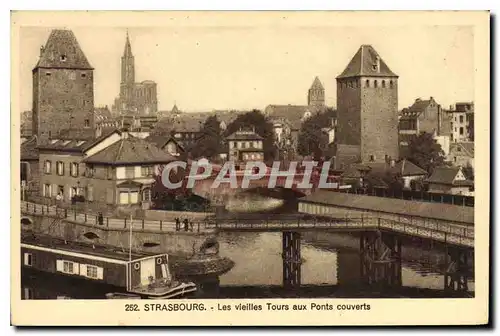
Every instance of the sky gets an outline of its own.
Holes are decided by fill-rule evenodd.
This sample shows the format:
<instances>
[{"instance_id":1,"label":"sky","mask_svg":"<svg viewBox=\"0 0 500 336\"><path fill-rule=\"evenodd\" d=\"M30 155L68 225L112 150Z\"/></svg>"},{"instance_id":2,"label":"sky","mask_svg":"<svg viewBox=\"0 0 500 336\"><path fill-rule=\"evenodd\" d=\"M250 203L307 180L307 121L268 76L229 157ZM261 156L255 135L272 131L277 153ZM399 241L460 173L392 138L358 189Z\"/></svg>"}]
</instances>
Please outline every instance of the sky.
<instances>
[{"instance_id":1,"label":"sky","mask_svg":"<svg viewBox=\"0 0 500 336\"><path fill-rule=\"evenodd\" d=\"M152 80L158 83L159 110L170 110L175 103L183 111L210 111L214 109L263 109L270 104L307 104L307 91L315 77L319 77L324 86L327 106L336 106L336 78L344 69L362 44L371 44L393 72L399 75L398 109L406 108L417 98L425 99L431 96L445 108L458 101L472 101L474 96L473 30L470 26L436 25L400 27L388 26L290 26L247 24L249 25L137 27L93 27L71 26L59 27L73 30L81 47L94 69L95 106L111 105L119 92L120 74L120 63L128 30L135 59L136 81ZM40 47L45 44L52 28L46 27L21 27L19 36L21 111L30 110L32 103L32 84L31 71L38 59Z\"/></svg>"}]
</instances>

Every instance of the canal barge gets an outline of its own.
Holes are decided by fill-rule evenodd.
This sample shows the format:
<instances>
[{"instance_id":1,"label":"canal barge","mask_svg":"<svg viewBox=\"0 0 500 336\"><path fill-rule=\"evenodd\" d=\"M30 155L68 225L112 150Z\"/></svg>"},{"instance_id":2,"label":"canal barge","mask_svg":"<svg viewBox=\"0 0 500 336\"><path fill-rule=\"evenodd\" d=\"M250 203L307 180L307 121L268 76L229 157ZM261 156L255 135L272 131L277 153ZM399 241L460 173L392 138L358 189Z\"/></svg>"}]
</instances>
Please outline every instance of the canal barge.
<instances>
[{"instance_id":1,"label":"canal barge","mask_svg":"<svg viewBox=\"0 0 500 336\"><path fill-rule=\"evenodd\" d=\"M134 252L130 250L79 242L67 241L46 235L34 234L24 234L21 239L21 262L24 269L33 270L88 280L92 282L114 286L121 289L127 294L134 295L149 299L157 299L178 298L197 290L195 283L177 281L170 271L169 258L168 254L155 254L140 252Z\"/></svg>"}]
</instances>

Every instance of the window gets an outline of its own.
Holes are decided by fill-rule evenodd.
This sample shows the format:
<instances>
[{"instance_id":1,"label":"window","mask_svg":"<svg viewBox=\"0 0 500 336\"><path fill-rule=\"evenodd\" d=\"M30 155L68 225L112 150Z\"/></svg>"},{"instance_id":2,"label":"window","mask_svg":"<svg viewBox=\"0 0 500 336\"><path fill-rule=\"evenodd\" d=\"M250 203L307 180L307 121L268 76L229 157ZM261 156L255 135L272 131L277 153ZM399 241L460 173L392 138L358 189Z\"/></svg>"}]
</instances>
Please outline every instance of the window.
<instances>
[{"instance_id":1,"label":"window","mask_svg":"<svg viewBox=\"0 0 500 336\"><path fill-rule=\"evenodd\" d=\"M65 62L67 60L67 56L63 54L63 55L60 56L60 60L63 62Z\"/></svg>"},{"instance_id":2,"label":"window","mask_svg":"<svg viewBox=\"0 0 500 336\"><path fill-rule=\"evenodd\" d=\"M64 186L60 185L58 187L58 195L64 196Z\"/></svg>"},{"instance_id":3,"label":"window","mask_svg":"<svg viewBox=\"0 0 500 336\"><path fill-rule=\"evenodd\" d=\"M87 277L97 279L98 277L98 268L96 266L88 265L87 264L86 271L86 275Z\"/></svg>"},{"instance_id":4,"label":"window","mask_svg":"<svg viewBox=\"0 0 500 336\"><path fill-rule=\"evenodd\" d=\"M464 119L462 115L460 116L459 117L459 118L460 121L458 122L463 123Z\"/></svg>"},{"instance_id":5,"label":"window","mask_svg":"<svg viewBox=\"0 0 500 336\"><path fill-rule=\"evenodd\" d=\"M90 123L89 119L85 119L84 122L84 127L90 127ZM85 102L84 103L85 105Z\"/></svg>"},{"instance_id":6,"label":"window","mask_svg":"<svg viewBox=\"0 0 500 336\"><path fill-rule=\"evenodd\" d=\"M91 185L87 186L87 197L86 197L88 201L93 201L93 186L89 186Z\"/></svg>"},{"instance_id":7,"label":"window","mask_svg":"<svg viewBox=\"0 0 500 336\"><path fill-rule=\"evenodd\" d=\"M393 86L393 82L391 79L389 83L390 84L390 88L394 87Z\"/></svg>"},{"instance_id":8,"label":"window","mask_svg":"<svg viewBox=\"0 0 500 336\"><path fill-rule=\"evenodd\" d=\"M93 177L95 172L94 167L92 166L87 166L85 169L85 176L88 177Z\"/></svg>"},{"instance_id":9,"label":"window","mask_svg":"<svg viewBox=\"0 0 500 336\"><path fill-rule=\"evenodd\" d=\"M70 173L72 177L78 177L79 171L79 167L78 163L72 162L70 165Z\"/></svg>"},{"instance_id":10,"label":"window","mask_svg":"<svg viewBox=\"0 0 500 336\"><path fill-rule=\"evenodd\" d=\"M151 166L142 166L141 169L141 175L144 176L152 176L153 174L153 167Z\"/></svg>"},{"instance_id":11,"label":"window","mask_svg":"<svg viewBox=\"0 0 500 336\"><path fill-rule=\"evenodd\" d=\"M460 152L461 152L461 147L457 147L457 151Z\"/></svg>"},{"instance_id":12,"label":"window","mask_svg":"<svg viewBox=\"0 0 500 336\"><path fill-rule=\"evenodd\" d=\"M74 271L74 266L72 262L64 261L63 264L63 272L68 273L73 273Z\"/></svg>"},{"instance_id":13,"label":"window","mask_svg":"<svg viewBox=\"0 0 500 336\"><path fill-rule=\"evenodd\" d=\"M245 142L241 142L241 147L242 149L246 148L246 143Z\"/></svg>"},{"instance_id":14,"label":"window","mask_svg":"<svg viewBox=\"0 0 500 336\"><path fill-rule=\"evenodd\" d=\"M377 88L378 86L378 81L376 80L374 80L374 87Z\"/></svg>"},{"instance_id":15,"label":"window","mask_svg":"<svg viewBox=\"0 0 500 336\"><path fill-rule=\"evenodd\" d=\"M454 161L456 164L457 161L457 157L454 157Z\"/></svg>"},{"instance_id":16,"label":"window","mask_svg":"<svg viewBox=\"0 0 500 336\"><path fill-rule=\"evenodd\" d=\"M139 202L138 195L139 197L139 192L137 191L130 191L130 202L131 204L135 204Z\"/></svg>"},{"instance_id":17,"label":"window","mask_svg":"<svg viewBox=\"0 0 500 336\"><path fill-rule=\"evenodd\" d=\"M81 78L86 78L86 74L85 73L81 73Z\"/></svg>"},{"instance_id":18,"label":"window","mask_svg":"<svg viewBox=\"0 0 500 336\"><path fill-rule=\"evenodd\" d=\"M71 198L76 195L78 195L78 191L77 187L71 187L70 190L70 198Z\"/></svg>"},{"instance_id":19,"label":"window","mask_svg":"<svg viewBox=\"0 0 500 336\"><path fill-rule=\"evenodd\" d=\"M385 83L386 85L385 80L382 80L381 84L382 82L382 88L385 88L386 87Z\"/></svg>"},{"instance_id":20,"label":"window","mask_svg":"<svg viewBox=\"0 0 500 336\"><path fill-rule=\"evenodd\" d=\"M51 174L51 161L47 160L46 159L44 166L45 175L46 174Z\"/></svg>"},{"instance_id":21,"label":"window","mask_svg":"<svg viewBox=\"0 0 500 336\"><path fill-rule=\"evenodd\" d=\"M51 76L51 72L48 71L44 74L46 74L46 76Z\"/></svg>"},{"instance_id":22,"label":"window","mask_svg":"<svg viewBox=\"0 0 500 336\"><path fill-rule=\"evenodd\" d=\"M125 178L129 179L133 179L135 176L135 167L131 166L133 167L125 167Z\"/></svg>"},{"instance_id":23,"label":"window","mask_svg":"<svg viewBox=\"0 0 500 336\"><path fill-rule=\"evenodd\" d=\"M461 127L459 129L459 134L462 135L464 134L464 129L465 128Z\"/></svg>"},{"instance_id":24,"label":"window","mask_svg":"<svg viewBox=\"0 0 500 336\"><path fill-rule=\"evenodd\" d=\"M57 175L62 176L64 175L64 162L60 161L57 161L56 165L56 169Z\"/></svg>"},{"instance_id":25,"label":"window","mask_svg":"<svg viewBox=\"0 0 500 336\"><path fill-rule=\"evenodd\" d=\"M366 80L365 85L365 87L370 87L370 85L369 80Z\"/></svg>"},{"instance_id":26,"label":"window","mask_svg":"<svg viewBox=\"0 0 500 336\"><path fill-rule=\"evenodd\" d=\"M109 166L108 168L107 166L107 179L112 179L113 177L113 167Z\"/></svg>"},{"instance_id":27,"label":"window","mask_svg":"<svg viewBox=\"0 0 500 336\"><path fill-rule=\"evenodd\" d=\"M370 161L373 161L371 162L375 161L375 156L374 155L370 155Z\"/></svg>"},{"instance_id":28,"label":"window","mask_svg":"<svg viewBox=\"0 0 500 336\"><path fill-rule=\"evenodd\" d=\"M51 197L52 195L52 188L51 184L44 184L43 191L43 196L46 197Z\"/></svg>"},{"instance_id":29,"label":"window","mask_svg":"<svg viewBox=\"0 0 500 336\"><path fill-rule=\"evenodd\" d=\"M129 200L129 197L128 192L125 192L121 191L119 195L119 200L120 204L128 204Z\"/></svg>"},{"instance_id":30,"label":"window","mask_svg":"<svg viewBox=\"0 0 500 336\"><path fill-rule=\"evenodd\" d=\"M148 202L152 201L151 200L151 189L149 188L147 188L143 190L143 201Z\"/></svg>"},{"instance_id":31,"label":"window","mask_svg":"<svg viewBox=\"0 0 500 336\"><path fill-rule=\"evenodd\" d=\"M24 265L28 266L32 266L32 254L30 253L24 253Z\"/></svg>"}]
</instances>

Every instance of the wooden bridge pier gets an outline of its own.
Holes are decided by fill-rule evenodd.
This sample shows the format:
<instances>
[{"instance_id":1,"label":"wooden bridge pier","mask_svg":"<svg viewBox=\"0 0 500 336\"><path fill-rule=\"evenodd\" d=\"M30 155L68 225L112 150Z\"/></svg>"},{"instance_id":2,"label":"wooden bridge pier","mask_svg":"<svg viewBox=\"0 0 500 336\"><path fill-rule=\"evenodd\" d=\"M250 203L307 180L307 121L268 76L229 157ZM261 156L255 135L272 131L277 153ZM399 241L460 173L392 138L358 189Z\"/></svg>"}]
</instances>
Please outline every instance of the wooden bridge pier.
<instances>
[{"instance_id":1,"label":"wooden bridge pier","mask_svg":"<svg viewBox=\"0 0 500 336\"><path fill-rule=\"evenodd\" d=\"M401 249L401 239L395 234L384 233L379 231L363 232L360 237L360 248L361 260L360 265L361 281L365 284L374 287L384 288L391 287L397 287L402 285Z\"/></svg>"},{"instance_id":2,"label":"wooden bridge pier","mask_svg":"<svg viewBox=\"0 0 500 336\"><path fill-rule=\"evenodd\" d=\"M283 248L282 246L283 268L283 286L286 288L299 287L301 283L301 235L299 232L287 231L282 232L282 240Z\"/></svg>"},{"instance_id":3,"label":"wooden bridge pier","mask_svg":"<svg viewBox=\"0 0 500 336\"><path fill-rule=\"evenodd\" d=\"M469 259L469 253L468 249L457 247L447 246L446 251L446 267L444 277L444 282L445 290L451 292L468 292L468 276L470 272L468 263Z\"/></svg>"}]
</instances>

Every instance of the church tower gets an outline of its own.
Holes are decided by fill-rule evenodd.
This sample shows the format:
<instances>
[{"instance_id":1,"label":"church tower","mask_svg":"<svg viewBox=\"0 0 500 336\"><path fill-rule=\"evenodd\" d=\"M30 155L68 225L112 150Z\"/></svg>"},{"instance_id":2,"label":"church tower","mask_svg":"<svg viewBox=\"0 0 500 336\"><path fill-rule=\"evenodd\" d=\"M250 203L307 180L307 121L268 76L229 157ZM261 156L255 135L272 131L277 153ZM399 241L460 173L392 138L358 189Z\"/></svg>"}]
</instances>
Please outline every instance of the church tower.
<instances>
[{"instance_id":1,"label":"church tower","mask_svg":"<svg viewBox=\"0 0 500 336\"><path fill-rule=\"evenodd\" d=\"M135 75L135 62L134 57L132 53L128 32L127 31L124 53L121 59L121 73L120 94L120 98L122 106L119 107L123 110L129 110L133 107L132 104L134 97Z\"/></svg>"},{"instance_id":2,"label":"church tower","mask_svg":"<svg viewBox=\"0 0 500 336\"><path fill-rule=\"evenodd\" d=\"M354 162L381 162L398 159L398 77L387 65L371 45L362 45L358 50L345 69L337 78L337 111L338 115L337 148L336 166L341 169L347 164Z\"/></svg>"},{"instance_id":3,"label":"church tower","mask_svg":"<svg viewBox=\"0 0 500 336\"><path fill-rule=\"evenodd\" d=\"M323 86L321 82L318 77L315 77L314 81L308 92L308 100L307 104L308 106L312 106L323 107L325 104L325 91Z\"/></svg>"},{"instance_id":4,"label":"church tower","mask_svg":"<svg viewBox=\"0 0 500 336\"><path fill-rule=\"evenodd\" d=\"M39 59L32 72L33 86L33 134L38 136L39 141L43 141L51 137L57 136L60 130L94 129L94 103L93 80L93 70L81 48L72 30L52 30L45 46L41 47Z\"/></svg>"}]
</instances>

